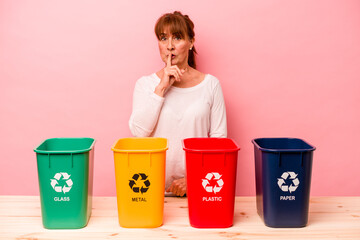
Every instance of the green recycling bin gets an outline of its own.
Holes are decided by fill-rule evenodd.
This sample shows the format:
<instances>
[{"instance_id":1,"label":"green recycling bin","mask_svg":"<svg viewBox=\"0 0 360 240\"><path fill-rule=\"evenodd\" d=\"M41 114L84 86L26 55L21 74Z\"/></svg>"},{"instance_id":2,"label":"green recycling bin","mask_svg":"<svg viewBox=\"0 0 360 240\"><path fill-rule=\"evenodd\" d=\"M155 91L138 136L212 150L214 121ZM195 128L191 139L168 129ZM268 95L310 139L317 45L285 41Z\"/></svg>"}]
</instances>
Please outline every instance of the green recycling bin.
<instances>
[{"instance_id":1,"label":"green recycling bin","mask_svg":"<svg viewBox=\"0 0 360 240\"><path fill-rule=\"evenodd\" d=\"M91 138L52 138L46 140L33 150L36 152L37 160L38 176L40 193L41 207L43 226L48 229L74 229L86 227L91 214L92 204L93 173L94 155L94 148L95 140Z\"/></svg>"}]
</instances>

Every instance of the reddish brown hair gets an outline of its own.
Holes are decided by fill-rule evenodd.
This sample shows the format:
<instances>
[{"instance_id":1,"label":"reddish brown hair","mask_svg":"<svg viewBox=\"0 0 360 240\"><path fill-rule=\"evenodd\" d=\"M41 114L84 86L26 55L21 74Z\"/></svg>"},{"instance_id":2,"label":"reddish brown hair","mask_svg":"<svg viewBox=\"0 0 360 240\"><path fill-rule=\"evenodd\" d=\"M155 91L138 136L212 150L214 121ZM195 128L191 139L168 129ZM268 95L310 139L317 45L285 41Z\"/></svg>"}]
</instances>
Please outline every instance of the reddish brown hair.
<instances>
[{"instance_id":1,"label":"reddish brown hair","mask_svg":"<svg viewBox=\"0 0 360 240\"><path fill-rule=\"evenodd\" d=\"M161 36L165 29L169 29L171 34L179 35L182 38L192 40L195 36L194 28L194 24L187 15L183 15L180 11L176 11L172 13L167 13L161 16L157 21L155 27L155 33L159 41L161 38ZM194 45L190 51L189 49L189 53L188 62L189 66L196 68L195 54L197 53Z\"/></svg>"}]
</instances>

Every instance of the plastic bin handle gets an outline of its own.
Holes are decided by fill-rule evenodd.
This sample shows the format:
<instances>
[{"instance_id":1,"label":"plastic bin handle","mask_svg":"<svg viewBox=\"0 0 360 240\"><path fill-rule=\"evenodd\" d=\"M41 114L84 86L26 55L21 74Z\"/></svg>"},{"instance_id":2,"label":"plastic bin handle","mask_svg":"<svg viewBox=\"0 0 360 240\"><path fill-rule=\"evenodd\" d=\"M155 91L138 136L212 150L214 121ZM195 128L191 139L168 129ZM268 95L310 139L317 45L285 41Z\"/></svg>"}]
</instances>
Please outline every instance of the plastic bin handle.
<instances>
[{"instance_id":1,"label":"plastic bin handle","mask_svg":"<svg viewBox=\"0 0 360 240\"><path fill-rule=\"evenodd\" d=\"M199 153L201 154L202 167L204 167L204 155L207 154L212 154L214 153L203 152ZM223 163L225 167L226 165L226 156L227 152L223 152L218 154L223 156Z\"/></svg>"},{"instance_id":2,"label":"plastic bin handle","mask_svg":"<svg viewBox=\"0 0 360 240\"><path fill-rule=\"evenodd\" d=\"M303 163L304 161L303 156L303 152L300 152L301 167L303 167ZM281 166L281 155L284 154L280 152L278 153L279 155L279 160L278 158L279 166L280 168Z\"/></svg>"},{"instance_id":3,"label":"plastic bin handle","mask_svg":"<svg viewBox=\"0 0 360 240\"><path fill-rule=\"evenodd\" d=\"M128 156L132 153L126 152L126 158L128 162L128 167L130 167L130 157ZM152 161L151 156L152 152L148 152L149 160L149 164L151 168L152 165Z\"/></svg>"},{"instance_id":4,"label":"plastic bin handle","mask_svg":"<svg viewBox=\"0 0 360 240\"><path fill-rule=\"evenodd\" d=\"M70 153L71 164L71 168L75 167L74 166L73 153ZM51 163L50 156L53 155L49 153L47 154L48 156L48 161L49 165L48 165L50 169L51 167Z\"/></svg>"}]
</instances>

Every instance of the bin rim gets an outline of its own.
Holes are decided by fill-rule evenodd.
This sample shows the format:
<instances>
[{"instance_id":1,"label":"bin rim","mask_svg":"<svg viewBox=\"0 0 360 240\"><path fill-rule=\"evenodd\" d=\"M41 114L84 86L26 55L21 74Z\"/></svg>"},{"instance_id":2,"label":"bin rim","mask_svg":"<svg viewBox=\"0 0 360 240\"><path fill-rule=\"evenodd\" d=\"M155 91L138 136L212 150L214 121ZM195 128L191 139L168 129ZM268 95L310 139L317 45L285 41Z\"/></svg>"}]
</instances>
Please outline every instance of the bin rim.
<instances>
[{"instance_id":1,"label":"bin rim","mask_svg":"<svg viewBox=\"0 0 360 240\"><path fill-rule=\"evenodd\" d=\"M39 144L35 149L34 147L34 152L42 154L75 154L88 152L94 148L94 145L96 141L94 138L84 137L66 137L64 138L60 137L58 138L50 138L46 139ZM87 139L92 140L92 143L89 148L85 148L80 150L62 150L52 151L38 150L39 147L45 142L49 140L53 140L55 139L69 140L78 139Z\"/></svg>"},{"instance_id":2,"label":"bin rim","mask_svg":"<svg viewBox=\"0 0 360 240\"><path fill-rule=\"evenodd\" d=\"M168 142L167 138L155 137L129 137L125 138L121 138L117 139L113 145L112 145L111 149L115 154L115 152L122 153L147 153L166 152L164 151L168 150ZM135 149L137 150L131 149L133 150L125 149L121 149L115 148L116 144L121 140L126 140L128 139L165 139L166 141L166 146L165 148L149 149Z\"/></svg>"},{"instance_id":3,"label":"bin rim","mask_svg":"<svg viewBox=\"0 0 360 240\"><path fill-rule=\"evenodd\" d=\"M266 137L264 138L256 138L252 140L252 143L260 150L264 152L302 152L308 152L316 150L316 148L307 142L302 139L298 138L282 137L273 137L275 138L270 137ZM295 149L297 148L291 149L275 149L260 147L256 141L263 139L282 139L295 140L299 140L305 143L310 146L309 148Z\"/></svg>"},{"instance_id":4,"label":"bin rim","mask_svg":"<svg viewBox=\"0 0 360 240\"><path fill-rule=\"evenodd\" d=\"M231 138L212 137L197 137L193 138L186 138L182 140L183 150L187 151L188 152L207 153L222 153L237 152L241 149L240 148L236 142ZM185 140L187 140L188 139L226 139L231 140L236 147L237 148L225 149L194 149L186 148L185 145Z\"/></svg>"}]
</instances>

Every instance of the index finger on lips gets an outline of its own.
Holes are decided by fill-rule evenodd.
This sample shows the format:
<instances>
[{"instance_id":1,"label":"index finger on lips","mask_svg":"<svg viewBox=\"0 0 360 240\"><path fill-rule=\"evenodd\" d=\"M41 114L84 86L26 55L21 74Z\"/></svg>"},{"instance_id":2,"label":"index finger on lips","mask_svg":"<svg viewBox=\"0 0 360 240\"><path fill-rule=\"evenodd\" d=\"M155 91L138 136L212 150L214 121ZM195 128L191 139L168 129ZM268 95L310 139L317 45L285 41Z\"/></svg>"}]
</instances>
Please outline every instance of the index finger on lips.
<instances>
[{"instance_id":1,"label":"index finger on lips","mask_svg":"<svg viewBox=\"0 0 360 240\"><path fill-rule=\"evenodd\" d=\"M171 65L171 54L169 54L167 60L167 67L170 67Z\"/></svg>"}]
</instances>

